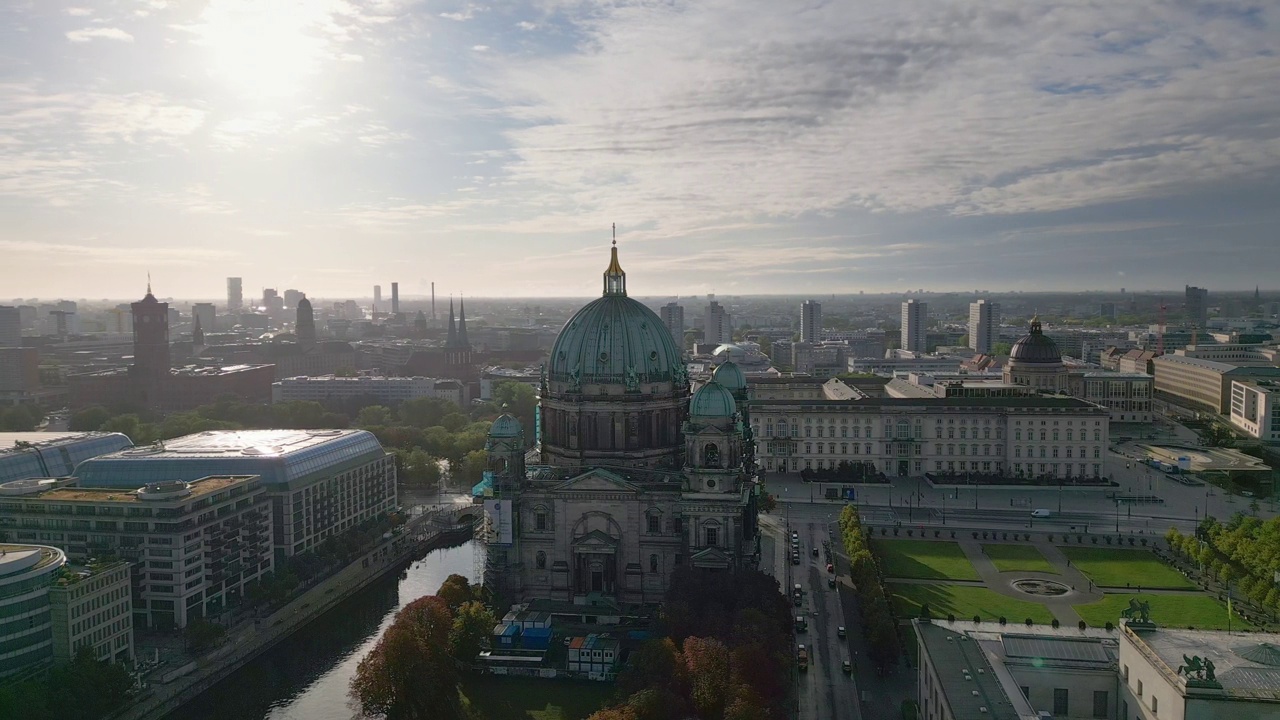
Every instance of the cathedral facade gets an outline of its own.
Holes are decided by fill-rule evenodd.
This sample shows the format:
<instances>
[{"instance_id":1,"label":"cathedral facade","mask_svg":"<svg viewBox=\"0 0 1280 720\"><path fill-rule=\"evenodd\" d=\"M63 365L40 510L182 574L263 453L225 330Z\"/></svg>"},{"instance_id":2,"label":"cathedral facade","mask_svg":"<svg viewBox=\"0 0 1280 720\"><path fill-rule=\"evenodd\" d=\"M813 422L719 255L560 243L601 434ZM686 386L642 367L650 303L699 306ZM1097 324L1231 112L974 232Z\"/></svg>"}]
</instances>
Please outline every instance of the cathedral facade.
<instances>
[{"instance_id":1,"label":"cathedral facade","mask_svg":"<svg viewBox=\"0 0 1280 720\"><path fill-rule=\"evenodd\" d=\"M683 565L712 570L752 565L758 556L757 497L753 441L747 412L745 375L732 363L722 364L711 381L693 392L679 348L655 312L626 295L626 278L614 249L604 277L602 297L584 306L565 325L554 344L541 383L533 450L528 450L525 427L508 414L494 421L488 440L490 496L485 498L487 552L486 584L514 599L543 598L579 602L598 596L620 603L657 602L665 593L672 573Z\"/></svg>"}]
</instances>

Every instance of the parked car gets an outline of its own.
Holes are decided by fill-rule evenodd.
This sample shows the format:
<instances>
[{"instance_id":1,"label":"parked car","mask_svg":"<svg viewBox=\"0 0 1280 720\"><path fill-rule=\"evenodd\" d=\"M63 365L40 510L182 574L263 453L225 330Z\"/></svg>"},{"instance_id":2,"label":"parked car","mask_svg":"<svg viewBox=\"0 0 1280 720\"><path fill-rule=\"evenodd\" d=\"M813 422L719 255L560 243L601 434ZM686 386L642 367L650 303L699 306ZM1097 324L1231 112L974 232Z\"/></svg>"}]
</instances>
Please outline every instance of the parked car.
<instances>
[{"instance_id":1,"label":"parked car","mask_svg":"<svg viewBox=\"0 0 1280 720\"><path fill-rule=\"evenodd\" d=\"M819 556L819 550L817 547L813 547L815 548L812 548L812 554L815 558Z\"/></svg>"},{"instance_id":2,"label":"parked car","mask_svg":"<svg viewBox=\"0 0 1280 720\"><path fill-rule=\"evenodd\" d=\"M838 626L837 630L837 634L839 638L846 638L846 631L845 626Z\"/></svg>"},{"instance_id":3,"label":"parked car","mask_svg":"<svg viewBox=\"0 0 1280 720\"><path fill-rule=\"evenodd\" d=\"M836 586L836 581L835 577L829 577L828 580L828 587L834 589Z\"/></svg>"},{"instance_id":4,"label":"parked car","mask_svg":"<svg viewBox=\"0 0 1280 720\"><path fill-rule=\"evenodd\" d=\"M1031 512L1031 517L1036 518L1046 518L1050 517L1052 513L1049 509L1036 509Z\"/></svg>"},{"instance_id":5,"label":"parked car","mask_svg":"<svg viewBox=\"0 0 1280 720\"><path fill-rule=\"evenodd\" d=\"M851 674L852 668L850 660L844 660L842 663L842 671L846 674Z\"/></svg>"}]
</instances>

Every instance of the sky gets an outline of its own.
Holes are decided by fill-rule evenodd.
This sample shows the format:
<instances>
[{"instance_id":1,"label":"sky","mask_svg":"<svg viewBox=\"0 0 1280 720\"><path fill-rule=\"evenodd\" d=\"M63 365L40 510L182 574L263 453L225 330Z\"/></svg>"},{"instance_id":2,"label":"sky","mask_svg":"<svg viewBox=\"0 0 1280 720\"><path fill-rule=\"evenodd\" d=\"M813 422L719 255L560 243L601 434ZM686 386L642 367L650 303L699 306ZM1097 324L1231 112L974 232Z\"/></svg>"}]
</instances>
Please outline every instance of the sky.
<instances>
[{"instance_id":1,"label":"sky","mask_svg":"<svg viewBox=\"0 0 1280 720\"><path fill-rule=\"evenodd\" d=\"M149 273L160 296L223 298L226 276L243 276L247 297L262 287L299 288L314 297L363 297L398 280L403 294L494 296L584 296L598 293L614 223L632 295L894 292L907 289L1108 290L1199 286L1222 290L1276 287L1275 259L1280 243L1280 3L1177 0L1029 3L1024 0L505 0L488 4L449 0L8 0L0 5L0 297L133 298Z\"/></svg>"}]
</instances>

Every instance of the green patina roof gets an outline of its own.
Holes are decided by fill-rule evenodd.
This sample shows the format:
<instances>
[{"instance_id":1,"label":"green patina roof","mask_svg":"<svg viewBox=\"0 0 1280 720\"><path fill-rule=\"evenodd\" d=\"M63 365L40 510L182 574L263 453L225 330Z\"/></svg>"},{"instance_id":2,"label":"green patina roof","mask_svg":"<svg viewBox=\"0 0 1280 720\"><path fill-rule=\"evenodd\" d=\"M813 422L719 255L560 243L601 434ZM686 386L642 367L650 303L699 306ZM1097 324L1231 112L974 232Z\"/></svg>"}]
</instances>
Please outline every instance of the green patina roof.
<instances>
[{"instance_id":1,"label":"green patina roof","mask_svg":"<svg viewBox=\"0 0 1280 720\"><path fill-rule=\"evenodd\" d=\"M745 389L747 386L746 376L738 365L731 361L726 361L717 368L713 374L712 378L717 383L731 391L737 391Z\"/></svg>"},{"instance_id":2,"label":"green patina roof","mask_svg":"<svg viewBox=\"0 0 1280 720\"><path fill-rule=\"evenodd\" d=\"M714 380L699 388L694 394L690 403L690 417L719 418L732 417L736 412L736 404L731 392Z\"/></svg>"},{"instance_id":3,"label":"green patina roof","mask_svg":"<svg viewBox=\"0 0 1280 720\"><path fill-rule=\"evenodd\" d=\"M497 438L513 438L520 437L523 433L523 429L521 424L518 419L509 414L503 414L494 421L487 436Z\"/></svg>"}]
</instances>

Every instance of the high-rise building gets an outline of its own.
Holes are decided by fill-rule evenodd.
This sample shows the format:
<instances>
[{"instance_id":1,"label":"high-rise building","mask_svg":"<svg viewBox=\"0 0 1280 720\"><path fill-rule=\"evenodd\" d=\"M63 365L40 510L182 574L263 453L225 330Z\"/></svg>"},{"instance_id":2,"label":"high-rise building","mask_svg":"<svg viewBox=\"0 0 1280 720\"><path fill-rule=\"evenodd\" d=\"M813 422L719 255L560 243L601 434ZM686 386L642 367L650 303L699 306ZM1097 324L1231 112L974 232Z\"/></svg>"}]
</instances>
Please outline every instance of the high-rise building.
<instances>
[{"instance_id":1,"label":"high-rise building","mask_svg":"<svg viewBox=\"0 0 1280 720\"><path fill-rule=\"evenodd\" d=\"M996 336L998 306L984 299L969 304L969 347L981 354L991 354Z\"/></svg>"},{"instance_id":2,"label":"high-rise building","mask_svg":"<svg viewBox=\"0 0 1280 720\"><path fill-rule=\"evenodd\" d=\"M295 334L300 344L314 344L316 340L316 331L312 304L303 296L296 305L296 313Z\"/></svg>"},{"instance_id":3,"label":"high-rise building","mask_svg":"<svg viewBox=\"0 0 1280 720\"><path fill-rule=\"evenodd\" d=\"M400 312L399 301L398 282L391 282L391 310L392 314L397 314Z\"/></svg>"},{"instance_id":4,"label":"high-rise building","mask_svg":"<svg viewBox=\"0 0 1280 720\"><path fill-rule=\"evenodd\" d=\"M0 306L0 347L21 347L21 315L18 307Z\"/></svg>"},{"instance_id":5,"label":"high-rise building","mask_svg":"<svg viewBox=\"0 0 1280 720\"><path fill-rule=\"evenodd\" d=\"M711 300L706 309L704 323L704 343L717 345L732 342L732 321L731 316L716 300Z\"/></svg>"},{"instance_id":6,"label":"high-rise building","mask_svg":"<svg viewBox=\"0 0 1280 720\"><path fill-rule=\"evenodd\" d=\"M4 658L0 660L0 678L16 674L28 668L51 662L53 655L53 639L52 620L49 608L49 597L54 578L68 560L60 548L23 544L19 545L7 545L0 555L0 577L4 578L5 592L0 593L0 617L14 618L0 625L0 646L5 648Z\"/></svg>"},{"instance_id":7,"label":"high-rise building","mask_svg":"<svg viewBox=\"0 0 1280 720\"><path fill-rule=\"evenodd\" d=\"M208 333L216 331L216 306L212 303L196 303L192 305L191 311L193 318L193 322L198 322L202 332Z\"/></svg>"},{"instance_id":8,"label":"high-rise building","mask_svg":"<svg viewBox=\"0 0 1280 720\"><path fill-rule=\"evenodd\" d=\"M238 277L227 277L227 306L228 312L234 312L239 310L243 307L242 278Z\"/></svg>"},{"instance_id":9,"label":"high-rise building","mask_svg":"<svg viewBox=\"0 0 1280 720\"><path fill-rule=\"evenodd\" d=\"M812 300L806 300L801 307L801 342L816 343L822 341L822 313L821 304Z\"/></svg>"},{"instance_id":10,"label":"high-rise building","mask_svg":"<svg viewBox=\"0 0 1280 720\"><path fill-rule=\"evenodd\" d=\"M134 359L131 372L142 377L157 378L168 378L171 367L168 318L168 303L160 303L152 293L148 283L147 293L141 301L132 303Z\"/></svg>"},{"instance_id":11,"label":"high-rise building","mask_svg":"<svg viewBox=\"0 0 1280 720\"><path fill-rule=\"evenodd\" d=\"M373 302L375 306L381 304L382 300L382 289L380 285L374 285L373 290Z\"/></svg>"},{"instance_id":12,"label":"high-rise building","mask_svg":"<svg viewBox=\"0 0 1280 720\"><path fill-rule=\"evenodd\" d=\"M1110 319L1115 319L1116 313L1115 303L1109 302L1100 303L1099 317Z\"/></svg>"},{"instance_id":13,"label":"high-rise building","mask_svg":"<svg viewBox=\"0 0 1280 720\"><path fill-rule=\"evenodd\" d=\"M672 301L660 308L660 317L664 325L670 333L677 347L684 348L684 309L678 302Z\"/></svg>"},{"instance_id":14,"label":"high-rise building","mask_svg":"<svg viewBox=\"0 0 1280 720\"><path fill-rule=\"evenodd\" d=\"M926 337L928 322L928 308L927 303L913 299L902 303L901 316L901 349L918 352L926 352Z\"/></svg>"},{"instance_id":15,"label":"high-rise building","mask_svg":"<svg viewBox=\"0 0 1280 720\"><path fill-rule=\"evenodd\" d=\"M1205 328L1207 322L1208 300L1208 290L1201 288L1187 285L1185 289L1185 311L1187 322L1199 328Z\"/></svg>"},{"instance_id":16,"label":"high-rise building","mask_svg":"<svg viewBox=\"0 0 1280 720\"><path fill-rule=\"evenodd\" d=\"M304 293L295 289L286 289L283 296L285 308L296 309L304 296Z\"/></svg>"}]
</instances>

